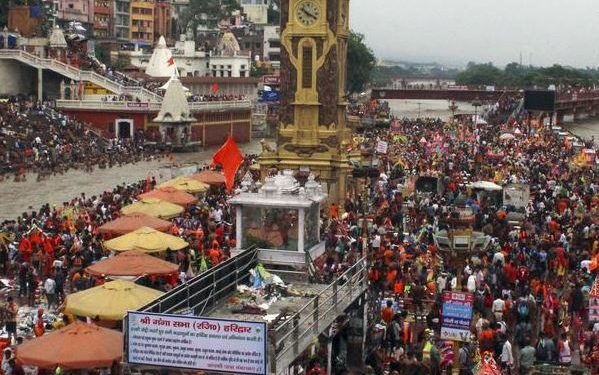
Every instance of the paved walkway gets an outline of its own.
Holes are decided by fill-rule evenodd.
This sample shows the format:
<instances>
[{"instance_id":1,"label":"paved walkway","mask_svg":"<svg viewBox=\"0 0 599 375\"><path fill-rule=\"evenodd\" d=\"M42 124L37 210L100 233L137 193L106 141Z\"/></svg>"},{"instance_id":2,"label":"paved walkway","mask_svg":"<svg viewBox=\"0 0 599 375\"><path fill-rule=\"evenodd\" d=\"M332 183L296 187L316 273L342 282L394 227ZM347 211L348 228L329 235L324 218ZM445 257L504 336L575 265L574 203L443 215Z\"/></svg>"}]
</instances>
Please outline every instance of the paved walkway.
<instances>
[{"instance_id":1,"label":"paved walkway","mask_svg":"<svg viewBox=\"0 0 599 375\"><path fill-rule=\"evenodd\" d=\"M47 203L59 205L85 192L87 196L95 195L107 190L112 190L116 185L124 183L132 183L145 178L150 174L159 177L159 171L161 167L166 167L168 163L164 160L156 161L142 162L104 169L95 168L92 173L87 173L81 170L71 170L63 175L54 176L37 183L35 174L29 174L27 181L23 182L4 181L0 183L0 220L15 219L24 212L39 209L42 205ZM198 152L190 153L175 154L175 162L181 164L192 163L207 164L218 147L213 147ZM240 146L241 151L245 153L259 153L261 149L258 140L254 142Z\"/></svg>"}]
</instances>

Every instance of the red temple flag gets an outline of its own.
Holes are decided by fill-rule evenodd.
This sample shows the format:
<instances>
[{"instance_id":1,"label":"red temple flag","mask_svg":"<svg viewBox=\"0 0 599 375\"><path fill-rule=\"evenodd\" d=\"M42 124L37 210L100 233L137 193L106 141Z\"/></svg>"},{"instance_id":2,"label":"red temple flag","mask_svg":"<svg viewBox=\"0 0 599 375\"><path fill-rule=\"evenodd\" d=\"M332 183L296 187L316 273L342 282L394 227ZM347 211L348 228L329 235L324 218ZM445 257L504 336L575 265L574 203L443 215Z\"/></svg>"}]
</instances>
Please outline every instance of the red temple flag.
<instances>
[{"instance_id":1,"label":"red temple flag","mask_svg":"<svg viewBox=\"0 0 599 375\"><path fill-rule=\"evenodd\" d=\"M244 159L233 137L229 136L227 140L223 145L213 156L213 164L221 164L223 168L226 186L228 192L232 191L236 174Z\"/></svg>"},{"instance_id":2,"label":"red temple flag","mask_svg":"<svg viewBox=\"0 0 599 375\"><path fill-rule=\"evenodd\" d=\"M218 86L218 82L217 84L216 82L211 85L211 91L214 95L215 94L218 92L219 87Z\"/></svg>"}]
</instances>

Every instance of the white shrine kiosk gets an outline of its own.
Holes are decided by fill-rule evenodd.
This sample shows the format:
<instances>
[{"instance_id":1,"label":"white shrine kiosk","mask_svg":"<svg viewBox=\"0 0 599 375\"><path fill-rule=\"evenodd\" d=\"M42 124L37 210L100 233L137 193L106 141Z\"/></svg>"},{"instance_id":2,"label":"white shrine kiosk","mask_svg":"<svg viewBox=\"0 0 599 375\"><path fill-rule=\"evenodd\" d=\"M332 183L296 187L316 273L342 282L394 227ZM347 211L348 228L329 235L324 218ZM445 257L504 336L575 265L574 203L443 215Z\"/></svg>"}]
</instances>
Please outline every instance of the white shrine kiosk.
<instances>
[{"instance_id":1,"label":"white shrine kiosk","mask_svg":"<svg viewBox=\"0 0 599 375\"><path fill-rule=\"evenodd\" d=\"M241 192L229 201L236 209L236 228L237 248L231 251L234 256L255 245L259 249L258 256L260 261L266 264L292 267L297 270L303 270L315 259L324 253L325 248L324 242L320 240L320 212L321 204L327 197L320 184L315 181L314 176L310 175L303 188L295 178L292 170L285 170L275 176L266 178L264 185L254 184L249 174L243 179Z\"/></svg>"}]
</instances>

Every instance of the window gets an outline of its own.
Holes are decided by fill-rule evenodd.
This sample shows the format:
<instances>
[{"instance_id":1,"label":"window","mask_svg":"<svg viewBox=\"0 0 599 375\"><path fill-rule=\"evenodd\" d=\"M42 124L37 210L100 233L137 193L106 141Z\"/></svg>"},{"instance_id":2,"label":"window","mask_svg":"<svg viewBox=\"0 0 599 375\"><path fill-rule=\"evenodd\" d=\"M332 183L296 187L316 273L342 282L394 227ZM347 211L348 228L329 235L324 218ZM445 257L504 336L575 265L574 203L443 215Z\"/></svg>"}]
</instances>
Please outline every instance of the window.
<instances>
[{"instance_id":1,"label":"window","mask_svg":"<svg viewBox=\"0 0 599 375\"><path fill-rule=\"evenodd\" d=\"M74 7L73 3L69 3L68 6L69 9L73 9Z\"/></svg>"},{"instance_id":2,"label":"window","mask_svg":"<svg viewBox=\"0 0 599 375\"><path fill-rule=\"evenodd\" d=\"M313 50L311 46L307 47L303 47L302 64L302 88L307 89L312 88L312 60Z\"/></svg>"}]
</instances>

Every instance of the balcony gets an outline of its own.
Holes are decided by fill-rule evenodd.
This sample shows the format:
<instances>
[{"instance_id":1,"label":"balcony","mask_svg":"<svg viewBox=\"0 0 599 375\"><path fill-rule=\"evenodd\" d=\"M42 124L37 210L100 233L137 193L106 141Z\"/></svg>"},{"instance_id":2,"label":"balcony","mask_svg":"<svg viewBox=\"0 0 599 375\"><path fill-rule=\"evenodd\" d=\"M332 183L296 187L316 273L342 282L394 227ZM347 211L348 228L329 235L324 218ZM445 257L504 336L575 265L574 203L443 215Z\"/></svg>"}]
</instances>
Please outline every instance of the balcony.
<instances>
[{"instance_id":1,"label":"balcony","mask_svg":"<svg viewBox=\"0 0 599 375\"><path fill-rule=\"evenodd\" d=\"M109 27L108 22L102 21L95 21L94 24L94 29L107 29Z\"/></svg>"},{"instance_id":2,"label":"balcony","mask_svg":"<svg viewBox=\"0 0 599 375\"><path fill-rule=\"evenodd\" d=\"M91 100L57 100L56 103L57 108L64 109L97 110L131 111L134 112L158 112L162 104L157 102L147 103L141 103L130 101L113 101ZM251 109L251 102L249 101L240 101L190 102L189 107L192 112L201 112L222 111L242 109Z\"/></svg>"},{"instance_id":3,"label":"balcony","mask_svg":"<svg viewBox=\"0 0 599 375\"><path fill-rule=\"evenodd\" d=\"M107 6L95 6L94 9L94 14L98 14L109 15L112 13L111 10L111 8Z\"/></svg>"}]
</instances>

